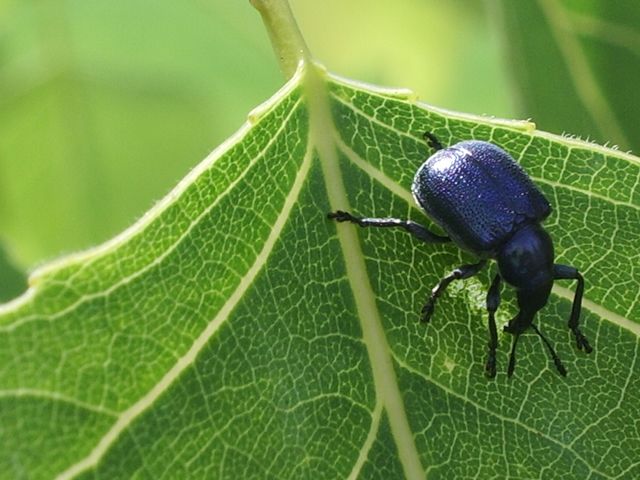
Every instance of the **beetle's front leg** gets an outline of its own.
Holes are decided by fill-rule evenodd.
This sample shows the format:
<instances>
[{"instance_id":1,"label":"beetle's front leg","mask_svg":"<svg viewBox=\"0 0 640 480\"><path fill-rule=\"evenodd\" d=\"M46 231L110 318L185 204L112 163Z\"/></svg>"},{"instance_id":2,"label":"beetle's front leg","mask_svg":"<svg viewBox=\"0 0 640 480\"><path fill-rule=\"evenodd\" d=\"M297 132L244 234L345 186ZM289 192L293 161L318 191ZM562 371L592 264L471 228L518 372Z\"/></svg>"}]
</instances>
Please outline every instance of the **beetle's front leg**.
<instances>
[{"instance_id":1,"label":"beetle's front leg","mask_svg":"<svg viewBox=\"0 0 640 480\"><path fill-rule=\"evenodd\" d=\"M482 260L476 264L469 264L458 267L451 273L440 280L438 284L434 287L428 300L422 309L421 322L428 322L433 312L436 300L444 291L452 281L459 279L466 279L478 273L483 268L486 263L486 260Z\"/></svg>"},{"instance_id":2,"label":"beetle's front leg","mask_svg":"<svg viewBox=\"0 0 640 480\"><path fill-rule=\"evenodd\" d=\"M339 222L348 222L356 224L362 227L400 228L410 233L417 238L428 243L445 243L451 241L449 237L437 235L429 230L425 227L417 223L410 220L402 220L394 218L364 218L356 217L347 212L338 210L330 213L326 216Z\"/></svg>"},{"instance_id":3,"label":"beetle's front leg","mask_svg":"<svg viewBox=\"0 0 640 480\"><path fill-rule=\"evenodd\" d=\"M568 325L572 331L576 339L576 344L578 349L584 349L586 353L591 353L593 350L584 334L579 330L579 319L581 310L581 306L584 288L584 280L581 274L574 267L558 264L554 264L553 270L554 274L554 279L576 279L578 283L575 294L570 318Z\"/></svg>"}]
</instances>

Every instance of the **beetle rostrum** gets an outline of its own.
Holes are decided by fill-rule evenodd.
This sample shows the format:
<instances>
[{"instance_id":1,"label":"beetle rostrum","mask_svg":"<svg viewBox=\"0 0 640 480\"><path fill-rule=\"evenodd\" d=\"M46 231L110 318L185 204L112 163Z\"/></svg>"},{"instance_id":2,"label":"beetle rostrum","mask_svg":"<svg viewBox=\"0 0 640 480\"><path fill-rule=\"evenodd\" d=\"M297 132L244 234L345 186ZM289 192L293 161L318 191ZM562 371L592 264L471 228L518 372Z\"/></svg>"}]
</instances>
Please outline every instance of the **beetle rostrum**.
<instances>
[{"instance_id":1,"label":"beetle rostrum","mask_svg":"<svg viewBox=\"0 0 640 480\"><path fill-rule=\"evenodd\" d=\"M554 280L567 279L578 280L568 325L574 336L578 349L591 353L593 349L578 327L585 280L575 267L554 263L554 251L552 239L541 224L551 214L551 206L542 193L510 155L496 145L482 141L463 141L445 149L433 133L427 132L423 137L436 152L417 169L411 189L414 199L430 218L446 232L447 236L442 236L413 221L393 218L361 218L344 211L330 212L328 217L339 222L350 222L363 227L402 228L426 243L439 243L452 242L478 257L478 263L462 265L440 280L432 291L421 311L421 321L430 321L437 300L452 281L471 277L476 274L491 260L497 261L498 273L494 276L486 298L489 338L485 372L490 379L496 376L496 351L498 343L495 313L499 306L502 279L515 289L519 310L516 316L504 327L504 331L514 336L507 371L508 377L514 373L516 345L521 334L530 327L542 339L559 373L565 377L567 371L551 344L533 322L536 312L547 304Z\"/></svg>"}]
</instances>

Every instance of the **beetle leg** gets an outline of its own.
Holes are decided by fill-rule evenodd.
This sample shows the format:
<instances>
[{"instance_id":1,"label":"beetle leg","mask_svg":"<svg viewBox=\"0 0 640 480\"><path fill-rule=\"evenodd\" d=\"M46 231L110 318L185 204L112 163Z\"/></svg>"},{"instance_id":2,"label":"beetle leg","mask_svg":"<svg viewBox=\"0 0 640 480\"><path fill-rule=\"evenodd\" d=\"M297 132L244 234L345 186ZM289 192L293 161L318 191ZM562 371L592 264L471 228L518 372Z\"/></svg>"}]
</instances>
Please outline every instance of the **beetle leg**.
<instances>
[{"instance_id":1,"label":"beetle leg","mask_svg":"<svg viewBox=\"0 0 640 480\"><path fill-rule=\"evenodd\" d=\"M444 148L440 141L439 140L432 132L427 131L423 133L423 137L424 141L432 148L436 151L442 150Z\"/></svg>"},{"instance_id":2,"label":"beetle leg","mask_svg":"<svg viewBox=\"0 0 640 480\"><path fill-rule=\"evenodd\" d=\"M356 224L361 227L402 228L417 238L428 243L444 243L452 241L449 237L439 235L432 232L425 227L417 223L410 220L403 220L392 218L364 218L356 217L347 212L338 210L330 213L326 216L339 222L348 222Z\"/></svg>"},{"instance_id":3,"label":"beetle leg","mask_svg":"<svg viewBox=\"0 0 640 480\"><path fill-rule=\"evenodd\" d=\"M508 377L512 377L515 367L515 354L517 343L519 339L520 333L516 333L513 341L510 356L507 373Z\"/></svg>"},{"instance_id":4,"label":"beetle leg","mask_svg":"<svg viewBox=\"0 0 640 480\"><path fill-rule=\"evenodd\" d=\"M444 291L453 280L462 279L466 279L478 273L483 268L486 263L486 260L482 260L476 264L469 264L458 267L453 272L441 279L437 285L432 290L431 295L422 309L421 316L421 322L428 322L433 312L436 300Z\"/></svg>"},{"instance_id":5,"label":"beetle leg","mask_svg":"<svg viewBox=\"0 0 640 480\"><path fill-rule=\"evenodd\" d=\"M593 350L584 334L579 330L579 320L581 309L582 298L584 289L584 280L581 274L574 267L558 264L554 264L554 279L576 279L578 283L573 301L571 315L568 324L576 339L576 344L578 349L584 349L586 353L591 353Z\"/></svg>"},{"instance_id":6,"label":"beetle leg","mask_svg":"<svg viewBox=\"0 0 640 480\"><path fill-rule=\"evenodd\" d=\"M490 378L494 378L496 374L496 350L498 345L497 330L495 319L495 315L500 303L500 294L501 278L499 274L496 274L493 279L492 283L488 292L486 302L486 307L488 311L488 325L489 333L488 356L485 368L486 375Z\"/></svg>"}]
</instances>

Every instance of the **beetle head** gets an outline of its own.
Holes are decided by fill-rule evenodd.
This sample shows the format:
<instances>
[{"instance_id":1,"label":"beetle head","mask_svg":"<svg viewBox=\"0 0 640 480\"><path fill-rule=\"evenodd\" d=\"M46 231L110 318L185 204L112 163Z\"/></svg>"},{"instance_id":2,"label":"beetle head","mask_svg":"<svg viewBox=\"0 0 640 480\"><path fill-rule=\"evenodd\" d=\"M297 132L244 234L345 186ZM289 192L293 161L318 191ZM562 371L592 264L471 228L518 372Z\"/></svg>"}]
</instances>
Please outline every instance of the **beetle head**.
<instances>
[{"instance_id":1,"label":"beetle head","mask_svg":"<svg viewBox=\"0 0 640 480\"><path fill-rule=\"evenodd\" d=\"M505 281L516 288L520 310L517 323L524 329L531 323L534 314L546 304L553 284L553 266L554 254L552 240L544 228L537 223L524 225L504 244L498 253L496 258L501 275Z\"/></svg>"},{"instance_id":2,"label":"beetle head","mask_svg":"<svg viewBox=\"0 0 640 480\"><path fill-rule=\"evenodd\" d=\"M542 338L557 368L561 375L566 375L566 371L552 346L533 323L536 312L546 305L553 285L553 266L554 254L552 240L545 230L537 223L524 225L510 238L498 253L496 258L502 278L516 288L519 312L505 327L505 331L514 335L508 369L508 376L512 376L515 365L515 355L516 347L520 334L530 327Z\"/></svg>"}]
</instances>

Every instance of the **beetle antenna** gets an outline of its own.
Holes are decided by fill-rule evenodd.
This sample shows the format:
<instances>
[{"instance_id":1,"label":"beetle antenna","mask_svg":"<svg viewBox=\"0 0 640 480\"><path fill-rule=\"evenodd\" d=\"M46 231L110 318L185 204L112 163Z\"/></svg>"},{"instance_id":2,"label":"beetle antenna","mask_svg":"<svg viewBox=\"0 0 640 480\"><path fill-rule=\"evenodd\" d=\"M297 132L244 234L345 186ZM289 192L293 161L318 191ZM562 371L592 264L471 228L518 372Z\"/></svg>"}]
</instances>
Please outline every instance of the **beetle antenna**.
<instances>
[{"instance_id":1,"label":"beetle antenna","mask_svg":"<svg viewBox=\"0 0 640 480\"><path fill-rule=\"evenodd\" d=\"M516 347L520 334L518 333L519 334L515 334L515 337L512 346L507 373L509 377L511 377L514 371L515 365L515 353Z\"/></svg>"},{"instance_id":2,"label":"beetle antenna","mask_svg":"<svg viewBox=\"0 0 640 480\"><path fill-rule=\"evenodd\" d=\"M565 368L557 354L550 343L545 336L542 335L542 334L535 324L531 323L530 327L531 326L537 334L543 341L547 347L550 353L555 365L559 372L562 376L566 376L567 374L566 368Z\"/></svg>"}]
</instances>

